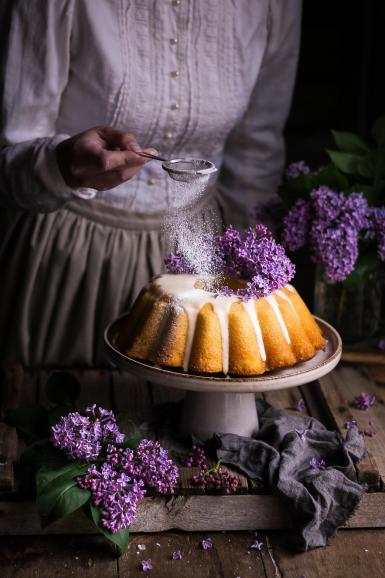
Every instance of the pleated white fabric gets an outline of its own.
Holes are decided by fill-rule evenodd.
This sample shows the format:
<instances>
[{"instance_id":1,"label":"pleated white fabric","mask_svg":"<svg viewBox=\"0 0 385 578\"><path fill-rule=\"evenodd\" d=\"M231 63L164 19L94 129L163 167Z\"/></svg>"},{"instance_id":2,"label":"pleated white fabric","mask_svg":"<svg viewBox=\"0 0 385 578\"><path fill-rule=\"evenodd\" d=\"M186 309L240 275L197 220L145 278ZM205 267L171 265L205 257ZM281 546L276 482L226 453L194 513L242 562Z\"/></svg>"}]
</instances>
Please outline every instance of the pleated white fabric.
<instances>
[{"instance_id":1,"label":"pleated white fabric","mask_svg":"<svg viewBox=\"0 0 385 578\"><path fill-rule=\"evenodd\" d=\"M17 361L29 367L59 366L100 367L108 365L103 349L103 332L109 322L128 309L144 284L164 269L164 258L168 249L162 228L164 212L142 215L94 201L79 200L70 203L63 209L47 214L31 214L24 212L0 212L0 229L3 235L0 245L0 357L3 362ZM194 207L187 208L197 229L210 230L213 220L222 221L223 209L216 195L210 194L201 199Z\"/></svg>"}]
</instances>

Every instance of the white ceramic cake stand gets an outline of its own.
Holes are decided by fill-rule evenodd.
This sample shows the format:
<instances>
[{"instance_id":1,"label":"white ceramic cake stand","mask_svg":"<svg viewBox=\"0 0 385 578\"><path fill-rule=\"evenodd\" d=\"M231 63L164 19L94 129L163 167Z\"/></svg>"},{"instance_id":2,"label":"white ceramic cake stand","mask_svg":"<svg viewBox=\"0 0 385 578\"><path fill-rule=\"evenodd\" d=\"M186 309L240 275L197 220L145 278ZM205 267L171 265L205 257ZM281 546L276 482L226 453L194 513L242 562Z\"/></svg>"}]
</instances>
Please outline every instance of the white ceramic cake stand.
<instances>
[{"instance_id":1,"label":"white ceramic cake stand","mask_svg":"<svg viewBox=\"0 0 385 578\"><path fill-rule=\"evenodd\" d=\"M331 371L339 362L342 351L341 338L334 328L321 319L316 318L326 340L326 346L310 360L285 369L275 370L259 376L240 377L196 375L159 367L138 361L128 357L116 348L116 343L120 328L126 323L127 313L113 322L106 328L104 337L106 351L109 358L115 365L151 382L187 391L181 416L180 427L182 432L189 433L202 440L208 439L215 433L233 433L244 436L250 436L258 430L258 419L255 402L255 393L264 392L298 386L314 381Z\"/></svg>"}]
</instances>

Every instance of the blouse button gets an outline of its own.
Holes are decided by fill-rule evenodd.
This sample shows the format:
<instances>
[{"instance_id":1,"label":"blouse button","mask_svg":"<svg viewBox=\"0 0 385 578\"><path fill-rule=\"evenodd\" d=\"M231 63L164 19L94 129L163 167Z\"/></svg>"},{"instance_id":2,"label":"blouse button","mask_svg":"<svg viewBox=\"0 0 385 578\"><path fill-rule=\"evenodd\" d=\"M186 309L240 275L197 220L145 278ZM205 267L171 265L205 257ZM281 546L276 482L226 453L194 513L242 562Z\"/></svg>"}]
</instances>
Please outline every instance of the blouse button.
<instances>
[{"instance_id":1,"label":"blouse button","mask_svg":"<svg viewBox=\"0 0 385 578\"><path fill-rule=\"evenodd\" d=\"M172 78L177 78L179 75L180 74L178 70L173 70L172 72L171 70L171 74L170 72Z\"/></svg>"},{"instance_id":2,"label":"blouse button","mask_svg":"<svg viewBox=\"0 0 385 578\"><path fill-rule=\"evenodd\" d=\"M179 109L180 107L178 103L173 103L171 106L171 110L175 111Z\"/></svg>"},{"instance_id":3,"label":"blouse button","mask_svg":"<svg viewBox=\"0 0 385 578\"><path fill-rule=\"evenodd\" d=\"M175 37L171 38L170 37L169 41L171 45L176 45L178 43L178 39Z\"/></svg>"},{"instance_id":4,"label":"blouse button","mask_svg":"<svg viewBox=\"0 0 385 578\"><path fill-rule=\"evenodd\" d=\"M149 179L148 180L148 185L150 185L151 186L156 184L157 183L157 179L151 178Z\"/></svg>"},{"instance_id":5,"label":"blouse button","mask_svg":"<svg viewBox=\"0 0 385 578\"><path fill-rule=\"evenodd\" d=\"M169 140L173 138L173 133L171 132L166 132L165 137L168 141Z\"/></svg>"},{"instance_id":6,"label":"blouse button","mask_svg":"<svg viewBox=\"0 0 385 578\"><path fill-rule=\"evenodd\" d=\"M181 0L172 0L172 5L173 7L177 7L181 4Z\"/></svg>"}]
</instances>

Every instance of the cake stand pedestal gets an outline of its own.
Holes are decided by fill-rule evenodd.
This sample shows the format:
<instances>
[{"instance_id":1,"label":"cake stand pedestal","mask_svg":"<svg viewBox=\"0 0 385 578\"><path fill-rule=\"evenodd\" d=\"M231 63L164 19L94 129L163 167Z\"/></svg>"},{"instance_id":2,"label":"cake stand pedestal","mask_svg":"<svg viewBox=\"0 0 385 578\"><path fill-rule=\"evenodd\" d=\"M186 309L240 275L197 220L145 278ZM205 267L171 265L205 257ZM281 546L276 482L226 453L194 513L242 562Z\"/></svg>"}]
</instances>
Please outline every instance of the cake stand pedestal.
<instances>
[{"instance_id":1,"label":"cake stand pedestal","mask_svg":"<svg viewBox=\"0 0 385 578\"><path fill-rule=\"evenodd\" d=\"M196 375L162 368L138 361L128 357L117 348L119 332L126 322L127 313L108 325L104 336L107 355L113 364L151 382L188 391L187 392L181 417L180 428L182 432L191 434L202 440L208 439L215 433L233 433L244 436L252 436L258 429L258 419L255 402L255 393L275 390L298 386L314 381L328 373L338 364L342 351L341 337L332 326L320 319L316 318L326 340L326 346L310 360L291 367L272 371L260 376L239 377Z\"/></svg>"}]
</instances>

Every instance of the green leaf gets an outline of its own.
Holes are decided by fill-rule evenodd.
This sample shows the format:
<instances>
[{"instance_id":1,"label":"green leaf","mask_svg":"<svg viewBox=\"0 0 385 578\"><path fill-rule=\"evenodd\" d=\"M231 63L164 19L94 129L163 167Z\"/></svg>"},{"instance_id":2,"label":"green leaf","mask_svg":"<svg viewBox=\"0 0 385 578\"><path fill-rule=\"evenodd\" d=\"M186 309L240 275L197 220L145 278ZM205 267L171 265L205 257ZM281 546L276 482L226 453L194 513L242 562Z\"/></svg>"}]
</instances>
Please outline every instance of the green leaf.
<instances>
[{"instance_id":1,"label":"green leaf","mask_svg":"<svg viewBox=\"0 0 385 578\"><path fill-rule=\"evenodd\" d=\"M375 120L371 130L372 135L379 148L384 148L385 144L385 115L382 115Z\"/></svg>"},{"instance_id":2,"label":"green leaf","mask_svg":"<svg viewBox=\"0 0 385 578\"><path fill-rule=\"evenodd\" d=\"M357 165L357 174L371 181L374 179L377 164L376 151L367 155L360 160Z\"/></svg>"},{"instance_id":3,"label":"green leaf","mask_svg":"<svg viewBox=\"0 0 385 578\"><path fill-rule=\"evenodd\" d=\"M359 155L368 153L370 151L369 147L365 141L360 137L356 134L349 132L332 131L332 132L336 145L340 151Z\"/></svg>"},{"instance_id":4,"label":"green leaf","mask_svg":"<svg viewBox=\"0 0 385 578\"><path fill-rule=\"evenodd\" d=\"M358 174L358 164L362 157L358 155L354 154L341 152L337 151L327 150L327 152L333 164L341 171L346 174Z\"/></svg>"},{"instance_id":5,"label":"green leaf","mask_svg":"<svg viewBox=\"0 0 385 578\"><path fill-rule=\"evenodd\" d=\"M89 465L71 464L74 466L70 468L60 468L58 475L53 477L50 482L44 485L44 475L48 475L43 473L43 479L39 479L39 489L37 495L37 503L39 512L42 517L47 516L54 508L57 501L71 488L77 484L75 477L84 473L88 469Z\"/></svg>"},{"instance_id":6,"label":"green leaf","mask_svg":"<svg viewBox=\"0 0 385 578\"><path fill-rule=\"evenodd\" d=\"M93 521L95 525L102 534L109 540L117 546L120 555L122 555L128 546L129 538L129 527L128 527L113 534L104 528L100 524L100 513L99 509L91 502L89 503L91 516Z\"/></svg>"},{"instance_id":7,"label":"green leaf","mask_svg":"<svg viewBox=\"0 0 385 578\"><path fill-rule=\"evenodd\" d=\"M25 449L20 458L20 463L32 466L37 469L43 466L52 466L59 467L68 464L68 460L62 451L54 447L49 439L43 439L45 440L40 440L30 445Z\"/></svg>"},{"instance_id":8,"label":"green leaf","mask_svg":"<svg viewBox=\"0 0 385 578\"><path fill-rule=\"evenodd\" d=\"M371 251L366 253L361 253L357 259L354 270L342 283L348 288L353 288L358 286L365 282L372 273L378 268L379 264L379 259L375 251Z\"/></svg>"},{"instance_id":9,"label":"green leaf","mask_svg":"<svg viewBox=\"0 0 385 578\"><path fill-rule=\"evenodd\" d=\"M78 485L73 485L60 495L53 508L48 515L41 518L43 527L45 527L57 520L71 514L85 505L91 499L91 491L80 488Z\"/></svg>"},{"instance_id":10,"label":"green leaf","mask_svg":"<svg viewBox=\"0 0 385 578\"><path fill-rule=\"evenodd\" d=\"M71 405L73 408L80 392L80 384L76 377L67 372L62 371L58 371L51 374L46 384L46 395L49 401L61 405Z\"/></svg>"},{"instance_id":11,"label":"green leaf","mask_svg":"<svg viewBox=\"0 0 385 578\"><path fill-rule=\"evenodd\" d=\"M20 435L29 441L33 441L47 437L49 432L48 425L48 413L46 409L39 405L33 405L31 406L22 406L8 411L4 421L8 424L16 427Z\"/></svg>"},{"instance_id":12,"label":"green leaf","mask_svg":"<svg viewBox=\"0 0 385 578\"><path fill-rule=\"evenodd\" d=\"M320 170L317 174L313 175L314 179L314 188L321 186L327 186L331 188L336 191L343 191L349 186L349 182L346 176L341 173L334 165L330 164Z\"/></svg>"},{"instance_id":13,"label":"green leaf","mask_svg":"<svg viewBox=\"0 0 385 578\"><path fill-rule=\"evenodd\" d=\"M36 475L36 483L37 493L40 494L55 480L60 477L65 476L72 477L80 475L86 471L89 466L80 465L74 462L69 463L68 462L60 467L54 466L42 466L38 471Z\"/></svg>"}]
</instances>

